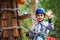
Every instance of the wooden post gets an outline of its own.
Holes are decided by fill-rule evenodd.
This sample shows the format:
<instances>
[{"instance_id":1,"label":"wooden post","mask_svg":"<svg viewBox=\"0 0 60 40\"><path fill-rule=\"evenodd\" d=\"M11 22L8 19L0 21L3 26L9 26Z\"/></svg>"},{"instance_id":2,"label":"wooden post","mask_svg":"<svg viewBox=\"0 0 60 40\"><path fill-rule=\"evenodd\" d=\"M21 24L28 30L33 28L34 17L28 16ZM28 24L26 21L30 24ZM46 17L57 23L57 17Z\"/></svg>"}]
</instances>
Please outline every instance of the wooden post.
<instances>
[{"instance_id":1,"label":"wooden post","mask_svg":"<svg viewBox=\"0 0 60 40\"><path fill-rule=\"evenodd\" d=\"M14 9L18 8L17 2L16 1L18 0L1 0L0 4L0 8L4 10L1 11L0 14L0 28L3 27L1 28L9 27L20 26L20 24L19 19L23 19L31 17L30 16L30 14L27 15L29 16L18 16L18 12L17 11L19 10L13 10L15 11L9 10L7 9L9 8L13 9L16 8ZM4 37L1 37L1 40L18 40L18 37L20 37L20 40L23 40L21 39L22 37L22 29L18 29L17 28L13 29L7 29L9 30L5 29L7 30L3 30L2 36ZM5 11L4 9L5 7L6 9Z\"/></svg>"},{"instance_id":2,"label":"wooden post","mask_svg":"<svg viewBox=\"0 0 60 40\"><path fill-rule=\"evenodd\" d=\"M19 21L17 21L18 19L17 20L18 14L15 9L14 11L11 10L3 10L1 14L0 20L1 24L0 22L0 27L4 28L5 27L11 27L18 26L19 22L18 24ZM5 40L5 39L8 40L9 39L10 40L18 40L18 30L17 28L13 29L9 30L11 29L8 30L3 30L3 38L1 39ZM9 8L13 8L11 9L16 8L14 9L18 8L17 5L16 0L1 0L1 4L0 2L1 7L0 8L3 8L1 9L6 8L6 9ZM17 39L13 39L16 38L17 38ZM21 33L21 29L20 32ZM23 34L19 34L21 35ZM6 38L7 38L7 39L6 39Z\"/></svg>"}]
</instances>

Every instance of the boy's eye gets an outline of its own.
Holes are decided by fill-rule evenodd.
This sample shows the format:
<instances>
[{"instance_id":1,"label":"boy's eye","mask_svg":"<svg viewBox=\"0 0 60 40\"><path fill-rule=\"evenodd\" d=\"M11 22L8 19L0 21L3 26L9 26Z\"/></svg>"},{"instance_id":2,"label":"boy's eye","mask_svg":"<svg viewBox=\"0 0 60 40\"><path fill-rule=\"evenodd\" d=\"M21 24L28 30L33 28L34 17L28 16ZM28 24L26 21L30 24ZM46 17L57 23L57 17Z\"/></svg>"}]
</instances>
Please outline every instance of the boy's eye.
<instances>
[{"instance_id":1,"label":"boy's eye","mask_svg":"<svg viewBox=\"0 0 60 40\"><path fill-rule=\"evenodd\" d=\"M39 16L41 15L36 15Z\"/></svg>"},{"instance_id":2,"label":"boy's eye","mask_svg":"<svg viewBox=\"0 0 60 40\"><path fill-rule=\"evenodd\" d=\"M42 16L42 15L41 14L41 16Z\"/></svg>"}]
</instances>

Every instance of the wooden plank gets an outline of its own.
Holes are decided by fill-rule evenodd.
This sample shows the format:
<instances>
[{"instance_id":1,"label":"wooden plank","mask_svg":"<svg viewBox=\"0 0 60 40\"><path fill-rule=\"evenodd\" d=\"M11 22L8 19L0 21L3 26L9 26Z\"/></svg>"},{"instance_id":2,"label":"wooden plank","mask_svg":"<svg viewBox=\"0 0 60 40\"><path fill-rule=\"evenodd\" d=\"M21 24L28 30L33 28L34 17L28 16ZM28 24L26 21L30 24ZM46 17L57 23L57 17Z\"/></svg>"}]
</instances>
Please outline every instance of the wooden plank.
<instances>
[{"instance_id":1,"label":"wooden plank","mask_svg":"<svg viewBox=\"0 0 60 40\"><path fill-rule=\"evenodd\" d=\"M8 20L7 19L8 24L7 22L7 27L12 27L12 23L11 25L12 21L12 15L10 11L9 10L7 14Z\"/></svg>"},{"instance_id":2,"label":"wooden plank","mask_svg":"<svg viewBox=\"0 0 60 40\"><path fill-rule=\"evenodd\" d=\"M7 1L5 0L5 2L2 1L1 6L1 8L6 8L7 6Z\"/></svg>"},{"instance_id":3,"label":"wooden plank","mask_svg":"<svg viewBox=\"0 0 60 40\"><path fill-rule=\"evenodd\" d=\"M7 15L8 19L7 22L8 22L7 26L10 27L12 27L12 12L10 10L6 10L9 12L7 13L8 17ZM8 34L9 38L8 36L9 40L14 40L13 34L13 30L7 30L8 32ZM8 2L7 8L11 8L11 4L12 6L11 1L13 0L8 0L7 4Z\"/></svg>"},{"instance_id":4,"label":"wooden plank","mask_svg":"<svg viewBox=\"0 0 60 40\"><path fill-rule=\"evenodd\" d=\"M13 29L13 35L14 37L18 37L18 29ZM17 26L17 20L16 19L12 19L12 26Z\"/></svg>"},{"instance_id":5,"label":"wooden plank","mask_svg":"<svg viewBox=\"0 0 60 40\"><path fill-rule=\"evenodd\" d=\"M7 18L5 14L6 13L8 12L6 11L2 11L1 15L2 13L1 17L2 15L1 20L1 24L2 28L7 27L7 20L2 20ZM8 37L8 33L7 30L3 30L3 38L7 38ZM7 7L7 3L2 1L1 4L1 8L6 8Z\"/></svg>"},{"instance_id":6,"label":"wooden plank","mask_svg":"<svg viewBox=\"0 0 60 40\"><path fill-rule=\"evenodd\" d=\"M2 18L3 20L7 20L7 13L8 12L4 11L2 13Z\"/></svg>"},{"instance_id":7,"label":"wooden plank","mask_svg":"<svg viewBox=\"0 0 60 40\"><path fill-rule=\"evenodd\" d=\"M7 30L3 30L3 38L8 38L8 34ZM7 27L7 20L2 20L2 28Z\"/></svg>"},{"instance_id":8,"label":"wooden plank","mask_svg":"<svg viewBox=\"0 0 60 40\"><path fill-rule=\"evenodd\" d=\"M13 0L12 3L12 7L11 5L12 8L16 8L16 0ZM12 15L14 16L11 17L17 18L17 14L15 10L13 13L12 11Z\"/></svg>"},{"instance_id":9,"label":"wooden plank","mask_svg":"<svg viewBox=\"0 0 60 40\"><path fill-rule=\"evenodd\" d=\"M27 16L24 15L20 16L18 14L18 20L23 19L30 18L31 14L27 14Z\"/></svg>"},{"instance_id":10,"label":"wooden plank","mask_svg":"<svg viewBox=\"0 0 60 40\"><path fill-rule=\"evenodd\" d=\"M15 10L13 13L12 11L12 16L13 14L12 19L12 26L18 26L17 21L17 12ZM16 38L18 38L18 29L13 29L13 36ZM16 8L16 0L13 0L12 3L12 8Z\"/></svg>"},{"instance_id":11,"label":"wooden plank","mask_svg":"<svg viewBox=\"0 0 60 40\"><path fill-rule=\"evenodd\" d=\"M12 15L13 18L17 18L16 12L12 12L12 14L13 16Z\"/></svg>"}]
</instances>

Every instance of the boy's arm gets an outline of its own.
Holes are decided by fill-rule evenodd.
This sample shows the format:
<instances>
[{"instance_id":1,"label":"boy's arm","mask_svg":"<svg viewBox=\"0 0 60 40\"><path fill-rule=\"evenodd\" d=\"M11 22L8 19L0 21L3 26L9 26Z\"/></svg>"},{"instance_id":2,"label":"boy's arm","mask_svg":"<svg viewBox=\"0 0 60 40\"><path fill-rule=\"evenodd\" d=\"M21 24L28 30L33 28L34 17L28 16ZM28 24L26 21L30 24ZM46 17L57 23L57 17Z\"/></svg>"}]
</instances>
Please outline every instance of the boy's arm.
<instances>
[{"instance_id":1,"label":"boy's arm","mask_svg":"<svg viewBox=\"0 0 60 40\"><path fill-rule=\"evenodd\" d=\"M52 21L52 17L51 19L48 19L49 26L48 24L48 26L52 29L54 29L54 25Z\"/></svg>"},{"instance_id":2,"label":"boy's arm","mask_svg":"<svg viewBox=\"0 0 60 40\"><path fill-rule=\"evenodd\" d=\"M49 24L48 25L50 29L54 29L54 24L52 22L52 10L48 10L46 13L46 14L48 18L48 22Z\"/></svg>"},{"instance_id":3,"label":"boy's arm","mask_svg":"<svg viewBox=\"0 0 60 40\"><path fill-rule=\"evenodd\" d=\"M34 24L29 32L28 30L26 33L26 35L27 37L32 38L33 36Z\"/></svg>"}]
</instances>

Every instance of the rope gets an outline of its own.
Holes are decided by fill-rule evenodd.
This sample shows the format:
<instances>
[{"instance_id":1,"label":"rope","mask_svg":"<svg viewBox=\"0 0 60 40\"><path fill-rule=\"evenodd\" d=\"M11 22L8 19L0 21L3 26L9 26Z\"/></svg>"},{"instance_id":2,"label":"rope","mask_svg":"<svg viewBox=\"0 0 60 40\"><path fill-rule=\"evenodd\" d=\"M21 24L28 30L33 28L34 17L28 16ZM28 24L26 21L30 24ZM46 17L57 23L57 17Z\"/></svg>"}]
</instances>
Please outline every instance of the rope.
<instances>
[{"instance_id":1,"label":"rope","mask_svg":"<svg viewBox=\"0 0 60 40\"><path fill-rule=\"evenodd\" d=\"M21 27L19 26L14 26L10 27L0 28L0 32L2 32L4 30L8 30L18 28L23 28L25 30L29 30L27 29L21 25Z\"/></svg>"},{"instance_id":2,"label":"rope","mask_svg":"<svg viewBox=\"0 0 60 40\"><path fill-rule=\"evenodd\" d=\"M12 11L18 11L20 9L16 8L0 8L0 12L4 11L2 10L6 10L9 11L7 10Z\"/></svg>"},{"instance_id":3,"label":"rope","mask_svg":"<svg viewBox=\"0 0 60 40\"><path fill-rule=\"evenodd\" d=\"M14 26L12 27L6 27L1 29L4 30L5 30L17 28L21 28L22 27Z\"/></svg>"}]
</instances>

